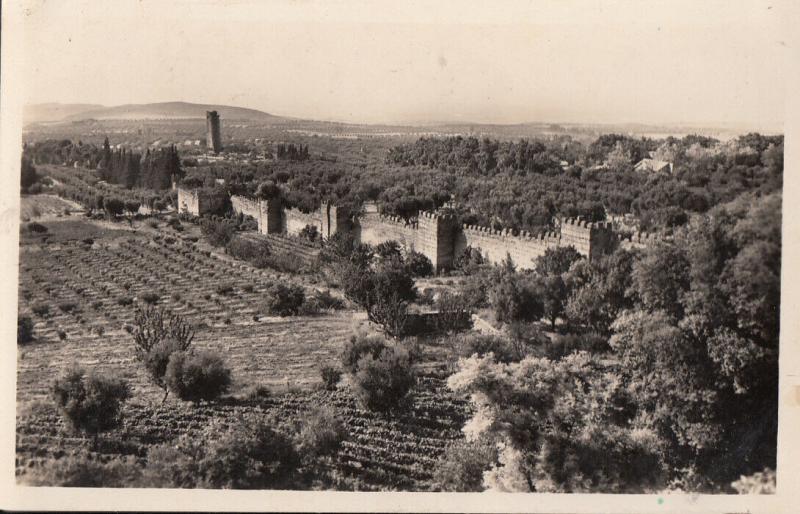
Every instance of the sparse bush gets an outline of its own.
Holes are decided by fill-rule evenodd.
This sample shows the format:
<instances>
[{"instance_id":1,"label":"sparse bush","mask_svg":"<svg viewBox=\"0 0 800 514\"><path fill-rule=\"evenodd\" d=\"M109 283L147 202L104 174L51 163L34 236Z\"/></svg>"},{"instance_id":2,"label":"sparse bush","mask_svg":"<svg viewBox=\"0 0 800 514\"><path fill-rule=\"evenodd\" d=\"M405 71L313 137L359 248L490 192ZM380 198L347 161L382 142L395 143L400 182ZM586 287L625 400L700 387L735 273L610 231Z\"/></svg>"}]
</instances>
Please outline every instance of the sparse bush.
<instances>
[{"instance_id":1,"label":"sparse bush","mask_svg":"<svg viewBox=\"0 0 800 514\"><path fill-rule=\"evenodd\" d=\"M296 431L295 439L297 450L307 464L312 464L322 457L334 455L338 451L348 434L345 426L330 407L317 407L303 415Z\"/></svg>"},{"instance_id":2,"label":"sparse bush","mask_svg":"<svg viewBox=\"0 0 800 514\"><path fill-rule=\"evenodd\" d=\"M242 286L242 291L246 293L252 293L254 290L254 286L251 284L244 284L246 285Z\"/></svg>"},{"instance_id":3,"label":"sparse bush","mask_svg":"<svg viewBox=\"0 0 800 514\"><path fill-rule=\"evenodd\" d=\"M49 314L50 310L50 305L45 303L39 303L41 304L36 304L32 306L32 312L38 316L45 317Z\"/></svg>"},{"instance_id":4,"label":"sparse bush","mask_svg":"<svg viewBox=\"0 0 800 514\"><path fill-rule=\"evenodd\" d=\"M234 289L233 285L229 283L218 284L215 290L216 294L219 295L223 296L228 295L232 293Z\"/></svg>"},{"instance_id":5,"label":"sparse bush","mask_svg":"<svg viewBox=\"0 0 800 514\"><path fill-rule=\"evenodd\" d=\"M58 304L59 311L60 310L65 313L69 313L75 311L77 308L77 304L74 302L62 302Z\"/></svg>"},{"instance_id":6,"label":"sparse bush","mask_svg":"<svg viewBox=\"0 0 800 514\"><path fill-rule=\"evenodd\" d=\"M263 384L258 385L249 387L242 393L241 397L247 401L254 402L259 402L271 398L272 394L271 389L267 386Z\"/></svg>"},{"instance_id":7,"label":"sparse bush","mask_svg":"<svg viewBox=\"0 0 800 514\"><path fill-rule=\"evenodd\" d=\"M330 391L335 390L341 378L342 372L338 369L332 366L325 366L321 368L320 372L323 383L324 388Z\"/></svg>"},{"instance_id":8,"label":"sparse bush","mask_svg":"<svg viewBox=\"0 0 800 514\"><path fill-rule=\"evenodd\" d=\"M174 442L154 447L148 452L147 474L154 484L162 487L185 488L275 489L297 487L295 473L299 463L299 458L290 439L262 421L244 420L227 431L213 426L205 440L186 435Z\"/></svg>"},{"instance_id":9,"label":"sparse bush","mask_svg":"<svg viewBox=\"0 0 800 514\"><path fill-rule=\"evenodd\" d=\"M165 375L165 383L180 399L195 402L202 400L214 400L227 391L231 382L231 373L219 356L210 352L178 352L171 353Z\"/></svg>"},{"instance_id":10,"label":"sparse bush","mask_svg":"<svg viewBox=\"0 0 800 514\"><path fill-rule=\"evenodd\" d=\"M48 228L46 226L36 222L31 222L26 225L27 231L31 233L44 233L48 232Z\"/></svg>"},{"instance_id":11,"label":"sparse bush","mask_svg":"<svg viewBox=\"0 0 800 514\"><path fill-rule=\"evenodd\" d=\"M299 236L311 242L317 241L319 237L319 233L315 225L307 225L300 231Z\"/></svg>"},{"instance_id":12,"label":"sparse bush","mask_svg":"<svg viewBox=\"0 0 800 514\"><path fill-rule=\"evenodd\" d=\"M134 300L130 297L124 296L117 298L117 303L121 306L128 306L132 304Z\"/></svg>"},{"instance_id":13,"label":"sparse bush","mask_svg":"<svg viewBox=\"0 0 800 514\"><path fill-rule=\"evenodd\" d=\"M236 229L232 222L226 220L207 218L203 218L201 222L201 232L211 245L217 247L225 247L233 239Z\"/></svg>"},{"instance_id":14,"label":"sparse bush","mask_svg":"<svg viewBox=\"0 0 800 514\"><path fill-rule=\"evenodd\" d=\"M68 487L133 487L139 485L142 468L136 464L135 458L130 456L115 456L109 461L103 462L87 453L82 453L75 455L67 455L55 460L49 460L42 464L28 470L20 476L20 483L31 486Z\"/></svg>"},{"instance_id":15,"label":"sparse bush","mask_svg":"<svg viewBox=\"0 0 800 514\"><path fill-rule=\"evenodd\" d=\"M142 293L141 300L150 305L152 305L156 303L160 300L160 295L154 292L147 292L143 294Z\"/></svg>"},{"instance_id":16,"label":"sparse bush","mask_svg":"<svg viewBox=\"0 0 800 514\"><path fill-rule=\"evenodd\" d=\"M34 327L33 322L30 317L26 316L18 316L18 323L17 344L25 344L33 341L34 337L33 338Z\"/></svg>"},{"instance_id":17,"label":"sparse bush","mask_svg":"<svg viewBox=\"0 0 800 514\"><path fill-rule=\"evenodd\" d=\"M57 333L58 336L60 341L64 342L67 338L67 333L63 330L58 330Z\"/></svg>"},{"instance_id":18,"label":"sparse bush","mask_svg":"<svg viewBox=\"0 0 800 514\"><path fill-rule=\"evenodd\" d=\"M358 361L365 355L370 355L377 358L387 346L387 342L384 337L376 335L368 335L362 334L353 335L346 344L340 356L341 363L344 370L349 373L355 373Z\"/></svg>"},{"instance_id":19,"label":"sparse bush","mask_svg":"<svg viewBox=\"0 0 800 514\"><path fill-rule=\"evenodd\" d=\"M505 363L516 362L524 358L525 354L520 351L509 339L501 335L487 334L465 334L454 339L453 344L456 358L468 358L474 355L482 357L492 352L495 361Z\"/></svg>"},{"instance_id":20,"label":"sparse bush","mask_svg":"<svg viewBox=\"0 0 800 514\"><path fill-rule=\"evenodd\" d=\"M450 332L469 329L472 325L471 313L469 301L462 293L452 293L448 291L442 291L439 295L435 303L438 312L437 321L437 329L446 332Z\"/></svg>"},{"instance_id":21,"label":"sparse bush","mask_svg":"<svg viewBox=\"0 0 800 514\"><path fill-rule=\"evenodd\" d=\"M297 315L305 300L305 295L302 287L292 284L287 286L282 284L274 284L268 289L265 303L265 307L267 314L277 315L282 316Z\"/></svg>"},{"instance_id":22,"label":"sparse bush","mask_svg":"<svg viewBox=\"0 0 800 514\"><path fill-rule=\"evenodd\" d=\"M484 490L483 481L483 473L491 468L497 460L497 451L496 446L487 441L479 440L474 442L466 441L458 441L448 446L444 454L438 461L433 474L436 490L450 492L479 492Z\"/></svg>"},{"instance_id":23,"label":"sparse bush","mask_svg":"<svg viewBox=\"0 0 800 514\"><path fill-rule=\"evenodd\" d=\"M75 429L92 435L96 438L99 433L117 427L121 420L120 414L122 405L130 396L130 391L127 384L122 380L108 377L92 372L87 372L78 366L69 369L54 382L52 391L55 402L65 419Z\"/></svg>"},{"instance_id":24,"label":"sparse bush","mask_svg":"<svg viewBox=\"0 0 800 514\"><path fill-rule=\"evenodd\" d=\"M345 303L342 299L332 295L329 290L325 290L315 294L314 297L318 303L320 310L339 310L345 308Z\"/></svg>"},{"instance_id":25,"label":"sparse bush","mask_svg":"<svg viewBox=\"0 0 800 514\"><path fill-rule=\"evenodd\" d=\"M377 358L370 354L366 354L357 362L355 373L352 374L354 393L364 408L375 411L388 411L397 406L408 394L415 381L409 352L395 345L383 349Z\"/></svg>"}]
</instances>

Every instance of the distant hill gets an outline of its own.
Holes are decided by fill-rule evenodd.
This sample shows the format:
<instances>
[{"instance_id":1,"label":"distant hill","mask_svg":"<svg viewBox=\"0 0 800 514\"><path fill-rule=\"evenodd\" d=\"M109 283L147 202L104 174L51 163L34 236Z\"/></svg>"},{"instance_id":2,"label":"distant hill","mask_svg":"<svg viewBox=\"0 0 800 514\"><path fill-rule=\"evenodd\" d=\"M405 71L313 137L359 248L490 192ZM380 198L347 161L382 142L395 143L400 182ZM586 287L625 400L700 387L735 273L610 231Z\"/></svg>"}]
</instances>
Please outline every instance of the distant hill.
<instances>
[{"instance_id":1,"label":"distant hill","mask_svg":"<svg viewBox=\"0 0 800 514\"><path fill-rule=\"evenodd\" d=\"M82 112L100 109L105 107L97 104L72 104L50 103L44 103L40 104L23 105L23 124L46 122L56 122L61 121L68 117Z\"/></svg>"},{"instance_id":2,"label":"distant hill","mask_svg":"<svg viewBox=\"0 0 800 514\"><path fill-rule=\"evenodd\" d=\"M241 120L267 122L278 122L288 120L258 110L222 105L197 104L184 102L165 102L146 104L131 104L109 107L97 105L67 104L42 104L26 106L26 111L30 112L35 116L24 116L25 124L37 122L77 121L90 119L99 120L142 120L146 119L155 120L205 118L206 111L217 110L223 120Z\"/></svg>"}]
</instances>

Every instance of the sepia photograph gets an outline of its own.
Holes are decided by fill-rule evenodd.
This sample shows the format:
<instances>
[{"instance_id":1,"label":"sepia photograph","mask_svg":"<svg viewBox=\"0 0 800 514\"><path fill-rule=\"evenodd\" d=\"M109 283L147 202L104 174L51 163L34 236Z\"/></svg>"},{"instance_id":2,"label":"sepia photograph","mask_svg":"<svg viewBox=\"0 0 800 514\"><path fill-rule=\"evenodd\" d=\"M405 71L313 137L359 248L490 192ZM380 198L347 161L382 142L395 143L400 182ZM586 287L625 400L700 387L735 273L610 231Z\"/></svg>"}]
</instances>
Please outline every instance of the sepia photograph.
<instances>
[{"instance_id":1,"label":"sepia photograph","mask_svg":"<svg viewBox=\"0 0 800 514\"><path fill-rule=\"evenodd\" d=\"M790 2L646 1L427 2L147 0L12 0L3 2L3 88L4 147L7 221L7 325L17 316L17 345L7 344L9 392L3 407L13 453L13 489L28 498L60 492L227 490L377 493L550 493L551 505L582 495L654 495L649 508L665 510L670 497L775 496L780 468L779 421L785 330L781 318L785 234L784 169L787 98L799 54L787 34L800 20ZM518 498L516 509L536 509L535 496L483 495L475 498ZM382 495L358 495L361 511ZM374 510L411 509L400 500ZM408 496L432 503L451 495Z\"/></svg>"}]
</instances>

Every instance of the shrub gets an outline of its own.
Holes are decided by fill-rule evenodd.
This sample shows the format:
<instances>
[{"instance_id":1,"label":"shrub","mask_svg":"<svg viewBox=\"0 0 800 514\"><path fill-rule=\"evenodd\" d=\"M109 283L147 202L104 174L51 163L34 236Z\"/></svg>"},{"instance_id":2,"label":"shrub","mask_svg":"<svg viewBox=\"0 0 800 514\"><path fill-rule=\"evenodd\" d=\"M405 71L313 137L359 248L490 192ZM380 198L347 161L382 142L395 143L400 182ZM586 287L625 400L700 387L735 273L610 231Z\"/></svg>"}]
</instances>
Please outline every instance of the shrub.
<instances>
[{"instance_id":1,"label":"shrub","mask_svg":"<svg viewBox=\"0 0 800 514\"><path fill-rule=\"evenodd\" d=\"M130 396L130 391L127 384L122 380L108 377L92 372L88 373L80 367L74 367L69 369L55 381L52 389L53 397L57 406L66 420L74 429L91 434L96 437L101 432L117 427L122 419L120 415L122 405Z\"/></svg>"},{"instance_id":2,"label":"shrub","mask_svg":"<svg viewBox=\"0 0 800 514\"><path fill-rule=\"evenodd\" d=\"M41 304L36 304L32 306L32 312L38 316L43 317L47 316L50 311L50 305L45 303L39 303Z\"/></svg>"},{"instance_id":3,"label":"shrub","mask_svg":"<svg viewBox=\"0 0 800 514\"><path fill-rule=\"evenodd\" d=\"M165 383L180 399L195 402L202 400L214 400L227 391L231 382L231 373L219 356L210 352L173 352L170 356L165 375Z\"/></svg>"},{"instance_id":4,"label":"shrub","mask_svg":"<svg viewBox=\"0 0 800 514\"><path fill-rule=\"evenodd\" d=\"M740 494L774 494L776 491L776 475L775 471L769 468L765 468L764 470L747 476L743 475L736 481L731 484L734 489Z\"/></svg>"},{"instance_id":5,"label":"shrub","mask_svg":"<svg viewBox=\"0 0 800 514\"><path fill-rule=\"evenodd\" d=\"M309 241L314 242L319 238L319 233L315 225L307 225L300 231L299 236Z\"/></svg>"},{"instance_id":6,"label":"shrub","mask_svg":"<svg viewBox=\"0 0 800 514\"><path fill-rule=\"evenodd\" d=\"M355 373L359 360L366 355L370 355L377 358L387 346L386 339L381 336L376 335L358 334L350 337L343 350L340 356L341 363L344 370L349 373Z\"/></svg>"},{"instance_id":7,"label":"shrub","mask_svg":"<svg viewBox=\"0 0 800 514\"><path fill-rule=\"evenodd\" d=\"M33 233L44 233L48 232L48 228L45 226L39 223L35 222L31 222L26 225L26 228L28 232Z\"/></svg>"},{"instance_id":8,"label":"shrub","mask_svg":"<svg viewBox=\"0 0 800 514\"><path fill-rule=\"evenodd\" d=\"M456 259L455 267L463 271L467 274L473 274L485 264L485 260L479 249L478 249L468 245Z\"/></svg>"},{"instance_id":9,"label":"shrub","mask_svg":"<svg viewBox=\"0 0 800 514\"><path fill-rule=\"evenodd\" d=\"M252 293L254 290L254 286L251 284L245 284L242 288L243 292L248 293Z\"/></svg>"},{"instance_id":10,"label":"shrub","mask_svg":"<svg viewBox=\"0 0 800 514\"><path fill-rule=\"evenodd\" d=\"M410 356L406 350L396 346L391 346L383 349L377 359L370 354L362 356L356 365L356 371L352 376L355 395L363 407L374 411L388 411L397 406L408 394L415 381Z\"/></svg>"},{"instance_id":11,"label":"shrub","mask_svg":"<svg viewBox=\"0 0 800 514\"><path fill-rule=\"evenodd\" d=\"M221 295L228 295L232 293L234 289L233 285L229 283L225 283L223 284L219 284L216 288L215 290L216 294Z\"/></svg>"},{"instance_id":12,"label":"shrub","mask_svg":"<svg viewBox=\"0 0 800 514\"><path fill-rule=\"evenodd\" d=\"M268 289L265 307L268 314L283 316L297 315L306 298L302 286L292 285L274 284Z\"/></svg>"},{"instance_id":13,"label":"shrub","mask_svg":"<svg viewBox=\"0 0 800 514\"><path fill-rule=\"evenodd\" d=\"M62 302L58 304L59 311L60 310L65 313L69 313L77 309L77 304L73 302Z\"/></svg>"},{"instance_id":14,"label":"shrub","mask_svg":"<svg viewBox=\"0 0 800 514\"><path fill-rule=\"evenodd\" d=\"M67 487L131 487L139 485L142 469L137 465L134 457L126 456L114 456L110 461L102 462L97 458L87 453L81 453L76 455L67 455L55 460L49 460L41 465L28 470L20 476L20 482L27 485L34 486Z\"/></svg>"},{"instance_id":15,"label":"shrub","mask_svg":"<svg viewBox=\"0 0 800 514\"><path fill-rule=\"evenodd\" d=\"M436 300L435 304L438 312L437 321L437 329L446 332L464 330L472 327L470 304L469 300L462 294L443 291Z\"/></svg>"},{"instance_id":16,"label":"shrub","mask_svg":"<svg viewBox=\"0 0 800 514\"><path fill-rule=\"evenodd\" d=\"M150 305L152 305L156 303L160 300L160 295L154 292L149 292L142 294L141 299L146 303Z\"/></svg>"},{"instance_id":17,"label":"shrub","mask_svg":"<svg viewBox=\"0 0 800 514\"><path fill-rule=\"evenodd\" d=\"M507 363L520 361L525 356L525 352L520 347L516 346L507 338L501 335L487 334L466 334L452 340L455 352L457 358L468 358L477 354L480 358L492 352L495 362Z\"/></svg>"},{"instance_id":18,"label":"shrub","mask_svg":"<svg viewBox=\"0 0 800 514\"><path fill-rule=\"evenodd\" d=\"M348 435L345 426L330 407L317 407L303 415L296 432L295 441L298 452L307 463L312 464L322 457L334 455Z\"/></svg>"},{"instance_id":19,"label":"shrub","mask_svg":"<svg viewBox=\"0 0 800 514\"><path fill-rule=\"evenodd\" d=\"M314 296L318 304L320 309L325 310L339 310L345 308L345 303L342 299L332 295L329 290L325 290L317 293Z\"/></svg>"},{"instance_id":20,"label":"shrub","mask_svg":"<svg viewBox=\"0 0 800 514\"><path fill-rule=\"evenodd\" d=\"M426 256L418 252L411 250L406 257L406 268L411 275L415 277L427 277L433 274L434 270L430 259Z\"/></svg>"},{"instance_id":21,"label":"shrub","mask_svg":"<svg viewBox=\"0 0 800 514\"><path fill-rule=\"evenodd\" d=\"M121 306L128 306L132 304L134 300L130 297L124 296L122 297L118 297L117 299L117 303Z\"/></svg>"},{"instance_id":22,"label":"shrub","mask_svg":"<svg viewBox=\"0 0 800 514\"><path fill-rule=\"evenodd\" d=\"M211 245L217 247L225 247L231 241L234 236L235 231L235 227L229 220L220 220L209 218L203 218L201 222L201 232Z\"/></svg>"},{"instance_id":23,"label":"shrub","mask_svg":"<svg viewBox=\"0 0 800 514\"><path fill-rule=\"evenodd\" d=\"M330 391L335 390L341 378L342 374L340 370L332 366L325 366L321 368L320 372L323 383L324 388Z\"/></svg>"},{"instance_id":24,"label":"shrub","mask_svg":"<svg viewBox=\"0 0 800 514\"><path fill-rule=\"evenodd\" d=\"M268 399L272 396L272 391L268 386L261 384L249 387L243 392L241 397L247 401L254 402L259 402Z\"/></svg>"},{"instance_id":25,"label":"shrub","mask_svg":"<svg viewBox=\"0 0 800 514\"><path fill-rule=\"evenodd\" d=\"M497 451L496 446L488 442L479 440L474 442L464 441L459 441L449 445L443 455L437 462L433 475L436 490L450 492L479 492L484 490L483 481L483 473L491 468L497 459Z\"/></svg>"},{"instance_id":26,"label":"shrub","mask_svg":"<svg viewBox=\"0 0 800 514\"><path fill-rule=\"evenodd\" d=\"M591 333L585 334L569 334L556 337L553 341L549 341L544 345L543 352L546 357L552 360L560 359L572 353L582 351L586 351L590 353L602 353L610 350L608 339L598 334Z\"/></svg>"},{"instance_id":27,"label":"shrub","mask_svg":"<svg viewBox=\"0 0 800 514\"><path fill-rule=\"evenodd\" d=\"M280 488L296 488L295 472L299 464L299 458L290 439L262 421L245 420L226 430L216 427L209 429L207 439L200 439L186 435L174 442L154 447L148 452L147 474L154 483L162 487L189 488L271 489Z\"/></svg>"},{"instance_id":28,"label":"shrub","mask_svg":"<svg viewBox=\"0 0 800 514\"><path fill-rule=\"evenodd\" d=\"M18 323L17 344L25 344L30 342L34 339L33 335L34 327L33 322L30 317L24 316L18 316Z\"/></svg>"},{"instance_id":29,"label":"shrub","mask_svg":"<svg viewBox=\"0 0 800 514\"><path fill-rule=\"evenodd\" d=\"M63 330L58 330L57 333L58 336L60 341L65 341L67 338L67 333Z\"/></svg>"}]
</instances>

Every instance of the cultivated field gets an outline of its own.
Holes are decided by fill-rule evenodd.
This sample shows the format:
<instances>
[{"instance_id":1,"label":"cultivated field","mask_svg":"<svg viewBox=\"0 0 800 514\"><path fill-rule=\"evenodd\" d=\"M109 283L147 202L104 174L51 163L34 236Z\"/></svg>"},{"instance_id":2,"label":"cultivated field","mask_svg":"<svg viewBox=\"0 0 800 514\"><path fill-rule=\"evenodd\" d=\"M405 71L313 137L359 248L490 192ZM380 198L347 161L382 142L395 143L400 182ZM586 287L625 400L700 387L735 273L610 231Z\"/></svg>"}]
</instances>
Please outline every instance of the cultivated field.
<instances>
[{"instance_id":1,"label":"cultivated field","mask_svg":"<svg viewBox=\"0 0 800 514\"><path fill-rule=\"evenodd\" d=\"M314 405L331 405L341 414L351 436L336 456L334 469L319 469L319 479L330 487L349 489L390 488L424 490L430 487L432 467L448 442L461 437L460 429L468 414L466 403L453 398L443 385L442 365L436 357L441 351L434 346L422 346L427 359L410 407L400 417L386 418L358 408L345 383L336 391L321 391L319 368L336 360L343 344L365 321L357 311L339 311L308 317L280 318L261 315L264 291L274 282L297 280L271 271L260 270L207 250L188 229L183 234L167 228L99 222L73 217L46 221L47 233L22 233L20 244L19 311L34 320L36 341L18 350L18 377L17 475L49 458L92 447L89 440L71 434L51 409L48 394L53 378L66 366L74 362L127 379L133 388L134 398L125 406L123 427L107 434L96 450L102 455L122 454L145 458L147 447L183 434L203 430L211 419L233 420L242 414L275 415L280 419L292 419ZM232 369L234 382L230 397L220 402L196 407L172 397L161 407L162 391L148 382L144 371L134 359L134 342L129 332L136 304L152 301L184 316L198 327L194 346L218 351ZM268 385L273 393L269 399L247 398L248 387Z\"/></svg>"}]
</instances>

